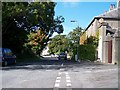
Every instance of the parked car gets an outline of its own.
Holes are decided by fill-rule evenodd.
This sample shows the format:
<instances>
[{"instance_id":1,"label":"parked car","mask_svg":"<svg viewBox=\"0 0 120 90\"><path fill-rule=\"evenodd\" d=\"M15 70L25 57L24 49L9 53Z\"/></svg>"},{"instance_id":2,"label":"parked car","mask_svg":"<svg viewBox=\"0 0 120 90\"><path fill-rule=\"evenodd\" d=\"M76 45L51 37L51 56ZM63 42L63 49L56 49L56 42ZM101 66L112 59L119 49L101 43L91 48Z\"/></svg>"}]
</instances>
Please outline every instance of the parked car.
<instances>
[{"instance_id":1,"label":"parked car","mask_svg":"<svg viewBox=\"0 0 120 90\"><path fill-rule=\"evenodd\" d=\"M58 59L60 60L64 59L62 60L67 60L67 54L63 52L62 52L58 55Z\"/></svg>"},{"instance_id":2,"label":"parked car","mask_svg":"<svg viewBox=\"0 0 120 90\"><path fill-rule=\"evenodd\" d=\"M0 48L0 60L1 58L0 62L2 63L2 66L6 66L12 64L16 64L16 57L9 48Z\"/></svg>"}]
</instances>

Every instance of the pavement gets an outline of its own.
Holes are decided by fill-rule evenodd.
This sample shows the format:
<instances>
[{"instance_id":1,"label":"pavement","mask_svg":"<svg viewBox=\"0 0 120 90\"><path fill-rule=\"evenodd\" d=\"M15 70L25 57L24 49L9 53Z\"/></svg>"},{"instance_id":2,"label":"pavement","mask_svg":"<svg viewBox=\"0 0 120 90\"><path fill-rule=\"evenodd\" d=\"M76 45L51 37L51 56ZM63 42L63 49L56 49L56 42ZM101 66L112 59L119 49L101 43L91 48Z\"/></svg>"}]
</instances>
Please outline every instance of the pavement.
<instances>
[{"instance_id":1,"label":"pavement","mask_svg":"<svg viewBox=\"0 0 120 90\"><path fill-rule=\"evenodd\" d=\"M32 63L22 63L11 66L3 67L2 70L2 88L51 88L54 90L60 90L62 87L63 89L65 88L68 90L73 90L73 88L118 88L118 66L116 65L109 64L105 64L89 62L81 62L65 61L61 61L57 60L53 57L47 57L47 58L38 62Z\"/></svg>"}]
</instances>

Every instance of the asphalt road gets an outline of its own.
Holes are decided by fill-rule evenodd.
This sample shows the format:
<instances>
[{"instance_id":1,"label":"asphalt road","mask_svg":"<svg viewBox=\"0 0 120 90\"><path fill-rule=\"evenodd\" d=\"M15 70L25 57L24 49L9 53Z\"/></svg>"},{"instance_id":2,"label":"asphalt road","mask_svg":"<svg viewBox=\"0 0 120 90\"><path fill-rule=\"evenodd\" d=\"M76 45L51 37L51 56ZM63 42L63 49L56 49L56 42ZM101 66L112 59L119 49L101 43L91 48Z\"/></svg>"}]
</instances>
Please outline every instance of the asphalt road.
<instances>
[{"instance_id":1,"label":"asphalt road","mask_svg":"<svg viewBox=\"0 0 120 90\"><path fill-rule=\"evenodd\" d=\"M72 90L71 88L118 88L118 69L117 65L106 64L102 64L89 62L81 62L81 63L69 61L59 61L53 57L51 57L47 58L39 62L31 63L24 63L18 64L14 66L10 66L4 67L2 69L2 88L54 88L55 90L59 90L59 88L66 88Z\"/></svg>"}]
</instances>

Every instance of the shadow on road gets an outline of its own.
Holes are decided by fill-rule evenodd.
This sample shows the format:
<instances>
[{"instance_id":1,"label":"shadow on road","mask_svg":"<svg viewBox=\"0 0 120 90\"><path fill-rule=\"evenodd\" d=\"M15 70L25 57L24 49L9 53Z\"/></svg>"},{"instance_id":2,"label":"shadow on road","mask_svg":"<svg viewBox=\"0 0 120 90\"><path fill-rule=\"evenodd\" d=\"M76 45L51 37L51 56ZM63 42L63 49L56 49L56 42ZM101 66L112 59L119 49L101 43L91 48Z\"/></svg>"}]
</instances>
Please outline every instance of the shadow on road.
<instances>
[{"instance_id":1,"label":"shadow on road","mask_svg":"<svg viewBox=\"0 0 120 90\"><path fill-rule=\"evenodd\" d=\"M49 60L51 59L45 59L45 58L42 60L40 60L37 62L21 63L17 63L16 65L10 65L2 68L2 70L59 70L60 68L64 68L71 69L76 67L79 68L85 65L86 66L87 66L102 65L100 63L98 64L91 62L79 62L81 63L69 60L54 60L56 59L52 60L53 59Z\"/></svg>"}]
</instances>

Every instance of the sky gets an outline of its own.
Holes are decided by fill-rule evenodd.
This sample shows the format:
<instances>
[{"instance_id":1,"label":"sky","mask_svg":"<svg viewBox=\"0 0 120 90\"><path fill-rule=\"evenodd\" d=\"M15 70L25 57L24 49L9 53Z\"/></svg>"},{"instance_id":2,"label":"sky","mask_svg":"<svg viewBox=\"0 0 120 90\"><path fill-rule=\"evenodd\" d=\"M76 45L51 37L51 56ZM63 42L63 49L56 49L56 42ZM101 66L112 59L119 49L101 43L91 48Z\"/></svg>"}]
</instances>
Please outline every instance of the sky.
<instances>
[{"instance_id":1,"label":"sky","mask_svg":"<svg viewBox=\"0 0 120 90\"><path fill-rule=\"evenodd\" d=\"M55 17L58 16L63 16L65 18L65 22L62 24L64 28L64 30L63 34L67 34L71 31L76 27L78 26L78 25L84 29L85 29L94 17L95 16L97 16L109 10L110 4L116 4L114 5L118 4L114 1L115 2L110 2L110 1L108 2L57 2L57 4L55 8ZM71 22L71 20L74 20L78 22ZM56 35L56 34L57 33L53 34Z\"/></svg>"}]
</instances>

